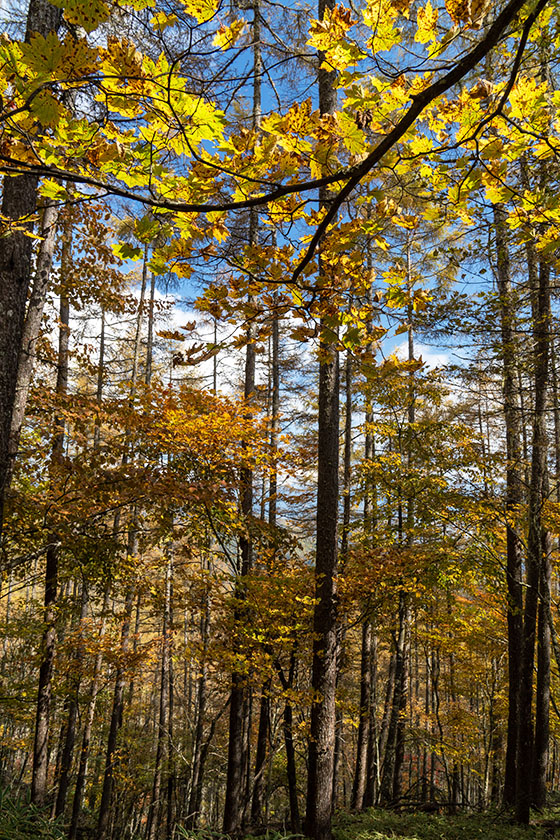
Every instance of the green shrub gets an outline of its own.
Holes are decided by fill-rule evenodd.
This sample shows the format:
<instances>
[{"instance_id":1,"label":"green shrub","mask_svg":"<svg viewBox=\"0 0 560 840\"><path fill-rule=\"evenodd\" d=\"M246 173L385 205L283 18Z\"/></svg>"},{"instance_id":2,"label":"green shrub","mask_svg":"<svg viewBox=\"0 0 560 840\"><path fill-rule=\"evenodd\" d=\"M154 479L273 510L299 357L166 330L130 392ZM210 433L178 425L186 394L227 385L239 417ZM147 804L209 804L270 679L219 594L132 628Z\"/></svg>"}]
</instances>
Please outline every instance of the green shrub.
<instances>
[{"instance_id":1,"label":"green shrub","mask_svg":"<svg viewBox=\"0 0 560 840\"><path fill-rule=\"evenodd\" d=\"M58 821L50 821L44 811L32 805L20 798L13 797L0 790L0 840L63 840L66 835Z\"/></svg>"}]
</instances>

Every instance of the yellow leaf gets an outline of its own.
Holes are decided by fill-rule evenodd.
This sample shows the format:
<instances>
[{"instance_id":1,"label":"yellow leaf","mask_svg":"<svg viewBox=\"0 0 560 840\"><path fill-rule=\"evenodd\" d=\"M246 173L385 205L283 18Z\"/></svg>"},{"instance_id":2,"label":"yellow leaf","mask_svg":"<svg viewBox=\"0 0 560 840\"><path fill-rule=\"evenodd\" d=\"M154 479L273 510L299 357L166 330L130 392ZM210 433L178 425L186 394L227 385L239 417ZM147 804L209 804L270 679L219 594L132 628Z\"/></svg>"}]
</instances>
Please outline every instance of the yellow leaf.
<instances>
[{"instance_id":1,"label":"yellow leaf","mask_svg":"<svg viewBox=\"0 0 560 840\"><path fill-rule=\"evenodd\" d=\"M155 29L159 31L163 31L167 27L175 25L178 21L177 15L173 14L168 14L164 11L160 11L155 15L151 18L150 22Z\"/></svg>"},{"instance_id":2,"label":"yellow leaf","mask_svg":"<svg viewBox=\"0 0 560 840\"><path fill-rule=\"evenodd\" d=\"M200 24L208 21L216 14L218 6L217 0L182 0L183 5L187 13L196 19Z\"/></svg>"},{"instance_id":3,"label":"yellow leaf","mask_svg":"<svg viewBox=\"0 0 560 840\"><path fill-rule=\"evenodd\" d=\"M214 36L213 44L223 49L227 49L235 44L241 35L245 27L245 21L239 19L234 21L229 27L222 25Z\"/></svg>"},{"instance_id":4,"label":"yellow leaf","mask_svg":"<svg viewBox=\"0 0 560 840\"><path fill-rule=\"evenodd\" d=\"M437 31L436 27L438 19L438 10L432 7L430 0L428 0L424 8L420 7L417 14L417 31L414 39L419 43L426 43L437 40Z\"/></svg>"},{"instance_id":5,"label":"yellow leaf","mask_svg":"<svg viewBox=\"0 0 560 840\"><path fill-rule=\"evenodd\" d=\"M477 29L481 27L483 17L489 5L489 0L445 0L446 9L454 23L464 23L470 28Z\"/></svg>"}]
</instances>

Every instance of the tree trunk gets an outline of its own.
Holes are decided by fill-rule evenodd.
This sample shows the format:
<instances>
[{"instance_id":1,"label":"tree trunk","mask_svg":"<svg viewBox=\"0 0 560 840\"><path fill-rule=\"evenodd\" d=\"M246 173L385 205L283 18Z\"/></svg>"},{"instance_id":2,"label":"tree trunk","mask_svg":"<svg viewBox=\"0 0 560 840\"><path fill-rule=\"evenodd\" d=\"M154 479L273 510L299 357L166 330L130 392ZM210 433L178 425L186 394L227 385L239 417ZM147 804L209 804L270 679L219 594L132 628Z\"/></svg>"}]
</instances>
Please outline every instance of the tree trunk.
<instances>
[{"instance_id":1,"label":"tree trunk","mask_svg":"<svg viewBox=\"0 0 560 840\"><path fill-rule=\"evenodd\" d=\"M277 451L279 427L280 397L280 337L279 316L276 307L277 295L275 295L275 307L273 315L272 332L271 383L271 424L270 443L273 454ZM276 527L277 507L277 470L274 466L270 480L269 507L269 522L272 527Z\"/></svg>"},{"instance_id":2,"label":"tree trunk","mask_svg":"<svg viewBox=\"0 0 560 840\"><path fill-rule=\"evenodd\" d=\"M2 531L4 500L10 468L11 436L12 418L16 396L19 358L22 340L28 289L30 283L33 242L29 235L33 227L31 219L36 210L38 178L34 175L4 176L2 202L0 213L5 222L6 235L0 236L0 321L2 325L0 332L0 404L2 411L0 422L0 538ZM58 29L63 12L44 0L32 0L28 10L25 40L28 44L34 32L44 36ZM12 221L19 228L10 232L8 227ZM35 795L41 796L35 788Z\"/></svg>"},{"instance_id":3,"label":"tree trunk","mask_svg":"<svg viewBox=\"0 0 560 840\"><path fill-rule=\"evenodd\" d=\"M368 725L367 762L366 781L362 805L363 809L371 807L375 804L379 783L379 773L380 767L376 709L377 703L377 637L375 625L372 625L372 642L370 688L371 695L370 706L370 713Z\"/></svg>"},{"instance_id":4,"label":"tree trunk","mask_svg":"<svg viewBox=\"0 0 560 840\"><path fill-rule=\"evenodd\" d=\"M548 363L550 340L550 268L543 260L537 267L534 246L529 245L527 250L530 283L533 294L533 312L532 316L535 392L530 483L529 490L529 529L528 533L526 594L523 621L523 642L519 692L519 725L517 751L516 801L515 812L517 821L526 825L529 821L532 790L529 781L532 777L534 754L534 735L532 715L533 675L536 629L542 561L542 530L541 515L547 456L546 403L548 384Z\"/></svg>"},{"instance_id":5,"label":"tree trunk","mask_svg":"<svg viewBox=\"0 0 560 840\"><path fill-rule=\"evenodd\" d=\"M202 759L204 724L207 701L207 666L206 657L209 640L210 621L209 598L208 592L206 592L200 622L200 635L202 647L202 660L199 666L199 672L197 680L197 686L196 717L193 747L191 778L191 786L188 807L188 812L185 823L187 829L192 831L198 827L202 797L203 775L204 768Z\"/></svg>"},{"instance_id":6,"label":"tree trunk","mask_svg":"<svg viewBox=\"0 0 560 840\"><path fill-rule=\"evenodd\" d=\"M290 662L288 679L277 662L276 667L285 695L285 699L283 715L283 728L286 757L287 779L290 810L290 829L293 834L301 834L301 822L297 790L297 773L296 760L293 737L293 708L290 696L294 683L296 664L296 651L294 647L290 653Z\"/></svg>"},{"instance_id":7,"label":"tree trunk","mask_svg":"<svg viewBox=\"0 0 560 840\"><path fill-rule=\"evenodd\" d=\"M550 607L551 565L552 539L549 531L542 527L542 550L538 615L537 668L534 756L533 773L533 806L541 810L545 807L547 789L546 782L548 763L550 727L549 721L551 670L551 633L549 621Z\"/></svg>"},{"instance_id":8,"label":"tree trunk","mask_svg":"<svg viewBox=\"0 0 560 840\"><path fill-rule=\"evenodd\" d=\"M403 753L402 748L403 740L401 728L404 724L404 716L408 693L408 636L409 614L408 595L401 591L399 595L398 622L398 631L395 639L394 666L394 688L389 718L385 751L383 757L383 765L380 792L381 801L387 803L398 800L400 793L400 771Z\"/></svg>"},{"instance_id":9,"label":"tree trunk","mask_svg":"<svg viewBox=\"0 0 560 840\"><path fill-rule=\"evenodd\" d=\"M42 805L45 801L47 793L49 720L51 697L51 685L56 643L56 604L57 598L59 550L58 539L55 534L50 533L46 556L44 607L44 629L42 642L35 730L31 791L31 800L33 804ZM60 310L59 345L56 390L57 397L62 397L67 393L68 377L69 322L69 303L63 292L60 299ZM64 416L55 416L51 463L51 480L55 479L63 457L65 434ZM63 248L62 271L69 256L69 239Z\"/></svg>"},{"instance_id":10,"label":"tree trunk","mask_svg":"<svg viewBox=\"0 0 560 840\"><path fill-rule=\"evenodd\" d=\"M248 710L248 693L245 676L239 672L233 672L231 680L228 756L223 828L224 833L234 835L241 833L246 804L244 772L247 768L246 740L244 727ZM243 579L252 568L252 549L249 531L253 505L253 476L250 470L244 469L241 478L241 512L244 519L246 532L240 539L241 562L236 587L236 597L242 601L245 597ZM252 116L253 130L259 130L261 121L262 62L260 36L261 17L260 0L255 0L253 7L253 111ZM252 330L249 326L247 333L244 385L244 396L247 401L253 397L255 386L255 352ZM258 211L253 207L249 214L249 243L252 247L258 244ZM237 623L241 618L239 607L235 619Z\"/></svg>"},{"instance_id":11,"label":"tree trunk","mask_svg":"<svg viewBox=\"0 0 560 840\"><path fill-rule=\"evenodd\" d=\"M313 625L314 638L313 646L312 681L313 695L308 753L308 772L305 833L314 840L330 840L333 799L333 774L336 719L335 697L337 669L337 632L338 628L337 579L338 541L337 537L339 464L339 362L336 337L323 321L321 327L319 378L318 447L315 589L315 603ZM336 107L335 75L323 66L324 56L319 52L319 108L322 115L333 113ZM334 0L318 0L318 19L323 20L328 9L334 9ZM321 207L327 207L330 199L329 191L323 188L318 196ZM324 278L325 266L319 256L319 274Z\"/></svg>"},{"instance_id":12,"label":"tree trunk","mask_svg":"<svg viewBox=\"0 0 560 840\"><path fill-rule=\"evenodd\" d=\"M168 549L168 559L166 571L164 605L160 695L156 753L151 802L146 833L148 840L153 840L158 834L159 827L164 813L161 801L162 792L168 761L170 685L169 680L170 652L170 630L171 600L173 565L173 550L171 545Z\"/></svg>"},{"instance_id":13,"label":"tree trunk","mask_svg":"<svg viewBox=\"0 0 560 840\"><path fill-rule=\"evenodd\" d=\"M41 231L42 239L39 246L32 289L26 313L18 362L16 391L10 430L10 461L7 482L9 486L14 463L17 454L36 354L36 346L40 330L45 302L50 283L52 262L56 238L57 222L59 215L59 207L48 203L43 212Z\"/></svg>"},{"instance_id":14,"label":"tree trunk","mask_svg":"<svg viewBox=\"0 0 560 840\"><path fill-rule=\"evenodd\" d=\"M65 810L70 778L76 733L76 727L78 715L82 664L84 654L83 644L79 644L75 653L71 679L73 683L70 694L63 751L61 757L58 790L54 813L55 818L61 816ZM79 621L82 627L86 618L88 603L88 593L85 580L82 580L82 587L81 608Z\"/></svg>"},{"instance_id":15,"label":"tree trunk","mask_svg":"<svg viewBox=\"0 0 560 840\"><path fill-rule=\"evenodd\" d=\"M263 809L265 785L264 786L267 754L270 729L270 697L271 679L264 684L261 694L259 714L259 722L255 760L253 792L251 811L251 825L255 828L262 827L264 823L263 818Z\"/></svg>"},{"instance_id":16,"label":"tree trunk","mask_svg":"<svg viewBox=\"0 0 560 840\"><path fill-rule=\"evenodd\" d=\"M103 655L101 647L95 657L93 673L89 694L89 699L85 718L80 755L72 808L72 815L68 835L69 840L75 840L82 808L83 795L85 787L92 732L98 693L100 688L100 680L103 662ZM105 584L101 614L101 624L99 632L99 640L103 638L105 632L106 616L109 604L110 590L110 581Z\"/></svg>"},{"instance_id":17,"label":"tree trunk","mask_svg":"<svg viewBox=\"0 0 560 840\"><path fill-rule=\"evenodd\" d=\"M522 583L522 543L515 520L523 495L523 478L520 473L522 452L521 447L519 402L517 385L515 327L516 319L511 285L509 252L505 219L505 211L502 205L495 205L493 209L496 240L496 275L499 297L501 332L501 350L503 373L503 383L502 387L506 433L506 453L507 457L506 478L506 577L508 594L507 613L508 639L508 721L504 789L504 803L512 807L515 801L516 773L516 746L518 738L518 696L522 643L522 616L523 606Z\"/></svg>"},{"instance_id":18,"label":"tree trunk","mask_svg":"<svg viewBox=\"0 0 560 840\"><path fill-rule=\"evenodd\" d=\"M236 835L241 832L246 801L244 779L244 773L247 763L245 733L245 724L248 712L248 692L245 675L239 671L232 673L230 696L230 707L228 753L223 829L225 834ZM242 603L245 599L245 588L244 579L248 574L252 565L252 548L248 532L240 540L240 565L235 595L238 605L235 610L235 623L239 624L243 619L245 609ZM253 500L252 473L244 469L242 479L242 492L241 509L248 529ZM245 396L247 400L254 391L254 347L247 345L245 380Z\"/></svg>"},{"instance_id":19,"label":"tree trunk","mask_svg":"<svg viewBox=\"0 0 560 840\"><path fill-rule=\"evenodd\" d=\"M120 645L122 660L117 667L115 679L115 685L106 754L104 775L100 807L98 816L97 835L97 840L105 840L108 832L111 803L112 796L118 734L122 721L126 675L124 659L128 651L130 640L130 626L134 596L134 586L128 586L126 593ZM130 528L128 554L133 557L136 553L136 529Z\"/></svg>"},{"instance_id":20,"label":"tree trunk","mask_svg":"<svg viewBox=\"0 0 560 840\"><path fill-rule=\"evenodd\" d=\"M362 625L362 634L360 680L360 700L356 763L351 803L351 810L362 811L364 796L366 786L367 764L367 751L368 747L371 695L371 667L372 645L372 629L370 619L365 619Z\"/></svg>"}]
</instances>

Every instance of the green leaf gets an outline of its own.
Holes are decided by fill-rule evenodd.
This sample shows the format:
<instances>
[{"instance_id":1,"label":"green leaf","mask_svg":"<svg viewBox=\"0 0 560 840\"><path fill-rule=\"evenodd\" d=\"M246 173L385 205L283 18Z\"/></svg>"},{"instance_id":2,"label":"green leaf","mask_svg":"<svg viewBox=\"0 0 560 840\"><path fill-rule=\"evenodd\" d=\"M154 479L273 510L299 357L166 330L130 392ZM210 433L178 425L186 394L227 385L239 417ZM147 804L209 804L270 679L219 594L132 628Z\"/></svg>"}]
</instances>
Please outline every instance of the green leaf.
<instances>
[{"instance_id":1,"label":"green leaf","mask_svg":"<svg viewBox=\"0 0 560 840\"><path fill-rule=\"evenodd\" d=\"M125 242L120 242L112 245L113 250L116 255L123 259L138 260L142 258L144 253L144 249Z\"/></svg>"}]
</instances>

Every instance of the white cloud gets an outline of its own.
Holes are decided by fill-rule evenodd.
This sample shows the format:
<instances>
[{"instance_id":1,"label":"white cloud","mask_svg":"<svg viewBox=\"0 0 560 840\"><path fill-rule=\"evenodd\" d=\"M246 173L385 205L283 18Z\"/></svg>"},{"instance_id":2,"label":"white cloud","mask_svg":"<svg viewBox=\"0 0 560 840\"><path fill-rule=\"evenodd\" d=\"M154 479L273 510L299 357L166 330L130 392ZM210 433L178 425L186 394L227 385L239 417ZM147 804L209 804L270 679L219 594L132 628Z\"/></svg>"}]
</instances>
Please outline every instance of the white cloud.
<instances>
[{"instance_id":1,"label":"white cloud","mask_svg":"<svg viewBox=\"0 0 560 840\"><path fill-rule=\"evenodd\" d=\"M414 347L414 355L416 359L422 358L423 362L431 369L447 366L450 361L449 354L441 351L436 351L424 344L415 342ZM395 347L393 351L399 359L404 360L408 358L408 341L406 340Z\"/></svg>"}]
</instances>

